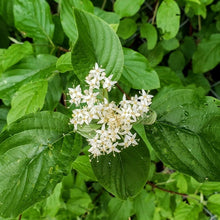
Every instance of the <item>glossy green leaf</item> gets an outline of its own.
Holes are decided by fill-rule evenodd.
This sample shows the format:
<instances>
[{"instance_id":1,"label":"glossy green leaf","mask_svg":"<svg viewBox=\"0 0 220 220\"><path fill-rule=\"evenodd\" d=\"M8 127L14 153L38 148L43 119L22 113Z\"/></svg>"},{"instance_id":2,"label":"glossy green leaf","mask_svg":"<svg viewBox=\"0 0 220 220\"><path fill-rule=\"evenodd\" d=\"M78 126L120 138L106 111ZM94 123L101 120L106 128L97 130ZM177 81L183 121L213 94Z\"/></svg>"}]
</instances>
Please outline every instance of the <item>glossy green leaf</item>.
<instances>
[{"instance_id":1,"label":"glossy green leaf","mask_svg":"<svg viewBox=\"0 0 220 220\"><path fill-rule=\"evenodd\" d=\"M113 74L113 79L117 81L120 77L123 69L124 60L122 48L119 40L117 36L113 30L109 25L99 18L89 13L76 9L74 10L77 26L79 37L73 49L72 54L72 63L74 71L79 79L84 81L84 78L88 75L89 71L93 68L96 62L104 68L106 69L107 75Z\"/></svg>"},{"instance_id":2,"label":"glossy green leaf","mask_svg":"<svg viewBox=\"0 0 220 220\"><path fill-rule=\"evenodd\" d=\"M11 69L0 76L0 98L7 99L11 99L14 93L24 84L31 81L36 81L40 79L46 79L51 76L56 69L55 65L56 61L56 57L49 55L39 55L36 57L32 57L32 56L24 59L18 64L14 66Z\"/></svg>"},{"instance_id":3,"label":"glossy green leaf","mask_svg":"<svg viewBox=\"0 0 220 220\"><path fill-rule=\"evenodd\" d=\"M215 181L220 181L220 173L218 168L220 165L220 161L217 159L220 154L220 150L219 146L220 142L220 101L211 97L204 97L200 95L193 90L189 89L181 89L173 91L167 91L163 93L163 91L156 97L153 100L152 108L158 113L158 121L154 124L150 126L146 126L146 134L152 146L162 161L179 171L190 175L202 182L206 180Z\"/></svg>"},{"instance_id":4,"label":"glossy green leaf","mask_svg":"<svg viewBox=\"0 0 220 220\"><path fill-rule=\"evenodd\" d=\"M73 70L73 68L71 60L71 52L68 52L64 54L60 57L59 58L57 61L56 66L57 69L62 73Z\"/></svg>"},{"instance_id":5,"label":"glossy green leaf","mask_svg":"<svg viewBox=\"0 0 220 220\"><path fill-rule=\"evenodd\" d=\"M211 196L208 198L207 206L210 211L214 214L218 214L216 215L220 216L220 208L219 210L220 206L220 194L215 194Z\"/></svg>"},{"instance_id":6,"label":"glossy green leaf","mask_svg":"<svg viewBox=\"0 0 220 220\"><path fill-rule=\"evenodd\" d=\"M212 34L210 37L210 39L203 39L201 43L200 42L196 51L193 56L193 69L194 73L203 73L208 71L212 69L218 64L220 63L220 34Z\"/></svg>"},{"instance_id":7,"label":"glossy green leaf","mask_svg":"<svg viewBox=\"0 0 220 220\"><path fill-rule=\"evenodd\" d=\"M60 7L60 11L61 23L64 31L72 43L75 43L78 37L77 28L74 16L73 9L74 8L78 8L86 11L93 12L94 9L92 3L88 0L60 0L59 3Z\"/></svg>"},{"instance_id":8,"label":"glossy green leaf","mask_svg":"<svg viewBox=\"0 0 220 220\"><path fill-rule=\"evenodd\" d=\"M140 8L144 1L145 0L125 0L127 1L121 0L116 0L114 4L114 10L116 13L122 17L128 17L134 15Z\"/></svg>"},{"instance_id":9,"label":"glossy green leaf","mask_svg":"<svg viewBox=\"0 0 220 220\"><path fill-rule=\"evenodd\" d=\"M163 38L167 40L172 38L175 37L178 32L179 28L180 20L180 10L177 3L173 0L164 0L161 4L158 9L156 18L157 26L157 27L161 29L163 34Z\"/></svg>"},{"instance_id":10,"label":"glossy green leaf","mask_svg":"<svg viewBox=\"0 0 220 220\"><path fill-rule=\"evenodd\" d=\"M54 31L54 25L52 21L52 18L49 5L48 4L45 0L32 0L28 1L18 0L14 0L14 9L15 25L18 30L21 31L24 36L27 36L38 40L42 40L50 42L53 46L52 39Z\"/></svg>"},{"instance_id":11,"label":"glossy green leaf","mask_svg":"<svg viewBox=\"0 0 220 220\"><path fill-rule=\"evenodd\" d=\"M108 205L108 209L109 219L114 220L119 220L117 219L123 220L128 220L132 212L132 202L128 200L124 201L121 200L117 198L113 198L109 201Z\"/></svg>"},{"instance_id":12,"label":"glossy green leaf","mask_svg":"<svg viewBox=\"0 0 220 220\"><path fill-rule=\"evenodd\" d=\"M0 3L0 14L3 18L6 23L10 26L13 26L14 25L14 21L13 8L14 0L1 0Z\"/></svg>"},{"instance_id":13,"label":"glossy green leaf","mask_svg":"<svg viewBox=\"0 0 220 220\"><path fill-rule=\"evenodd\" d=\"M117 32L118 36L122 38L123 39L127 39L133 35L136 31L137 29L137 25L133 19L127 18L122 20L121 19Z\"/></svg>"},{"instance_id":14,"label":"glossy green leaf","mask_svg":"<svg viewBox=\"0 0 220 220\"><path fill-rule=\"evenodd\" d=\"M159 88L160 84L159 79L156 72L151 68L148 61L144 56L137 52L133 50L126 48L123 49L124 53L125 60L124 64L124 68L122 76L130 83L132 88L139 89L146 89L144 90Z\"/></svg>"},{"instance_id":15,"label":"glossy green leaf","mask_svg":"<svg viewBox=\"0 0 220 220\"><path fill-rule=\"evenodd\" d=\"M79 156L73 163L73 168L79 172L80 173L88 177L92 180L95 181L97 180L92 169L89 157L85 155L81 156Z\"/></svg>"},{"instance_id":16,"label":"glossy green leaf","mask_svg":"<svg viewBox=\"0 0 220 220\"><path fill-rule=\"evenodd\" d=\"M27 114L36 112L39 110L41 110L44 104L44 100L46 95L48 84L49 83L45 80L38 80L40 81L32 82L22 85L13 97L11 104L11 108L8 114L7 119L8 124L10 124L23 116Z\"/></svg>"},{"instance_id":17,"label":"glossy green leaf","mask_svg":"<svg viewBox=\"0 0 220 220\"><path fill-rule=\"evenodd\" d=\"M27 41L22 44L15 44L11 45L8 49L2 51L2 52L0 55L0 74L18 62L26 56L31 54L33 52L32 49L32 45L28 42Z\"/></svg>"},{"instance_id":18,"label":"glossy green leaf","mask_svg":"<svg viewBox=\"0 0 220 220\"><path fill-rule=\"evenodd\" d=\"M145 23L141 25L140 29L140 33L142 38L146 38L147 40L147 45L149 50L151 50L156 46L157 40L157 32L156 28L151 24L149 23Z\"/></svg>"},{"instance_id":19,"label":"glossy green leaf","mask_svg":"<svg viewBox=\"0 0 220 220\"><path fill-rule=\"evenodd\" d=\"M141 139L139 145L134 147L129 147L121 151L120 153L116 153L115 156L111 154L100 156L97 160L97 158L92 159L92 167L95 174L97 178L99 183L110 192L116 196L122 199L126 199L129 197L134 197L141 189L145 184L147 179L150 166L150 162L149 151Z\"/></svg>"},{"instance_id":20,"label":"glossy green leaf","mask_svg":"<svg viewBox=\"0 0 220 220\"><path fill-rule=\"evenodd\" d=\"M60 113L48 112L38 112L40 113L30 114L18 120L10 125L0 136L0 215L6 217L15 217L21 213L27 208L39 201L49 196L52 192L57 183L61 181L63 176L69 168L71 163L77 155L74 155L78 144L74 142L74 136L69 134L72 128L68 126L69 118Z\"/></svg>"}]
</instances>

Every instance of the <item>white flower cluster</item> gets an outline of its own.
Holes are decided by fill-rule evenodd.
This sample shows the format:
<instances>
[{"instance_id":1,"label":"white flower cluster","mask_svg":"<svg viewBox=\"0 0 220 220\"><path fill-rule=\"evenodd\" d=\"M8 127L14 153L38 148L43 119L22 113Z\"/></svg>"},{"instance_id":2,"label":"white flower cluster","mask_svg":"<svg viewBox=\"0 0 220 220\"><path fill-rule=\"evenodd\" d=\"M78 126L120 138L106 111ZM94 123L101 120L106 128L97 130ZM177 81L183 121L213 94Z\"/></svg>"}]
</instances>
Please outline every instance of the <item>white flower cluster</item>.
<instances>
[{"instance_id":1,"label":"white flower cluster","mask_svg":"<svg viewBox=\"0 0 220 220\"><path fill-rule=\"evenodd\" d=\"M101 69L96 62L94 69L90 70L89 74L86 78L86 82L90 87L82 93L80 85L75 88L69 88L70 102L72 104L79 108L74 109L70 123L74 125L74 130L77 131L78 126L81 126L85 124L89 125L92 121L102 125L100 129L96 131L96 135L88 141L91 146L89 150L93 157L95 157L113 152L114 156L116 151L118 154L121 150L130 146L134 146L138 144L136 138L136 133L132 134L131 131L132 127L132 123L134 123L141 117L149 111L149 106L151 102L152 95L148 95L143 89L140 96L135 95L129 101L124 94L122 101L117 106L115 102L110 102L99 93L107 90L109 93L117 81L112 81L112 75L106 77L105 69Z\"/></svg>"}]
</instances>

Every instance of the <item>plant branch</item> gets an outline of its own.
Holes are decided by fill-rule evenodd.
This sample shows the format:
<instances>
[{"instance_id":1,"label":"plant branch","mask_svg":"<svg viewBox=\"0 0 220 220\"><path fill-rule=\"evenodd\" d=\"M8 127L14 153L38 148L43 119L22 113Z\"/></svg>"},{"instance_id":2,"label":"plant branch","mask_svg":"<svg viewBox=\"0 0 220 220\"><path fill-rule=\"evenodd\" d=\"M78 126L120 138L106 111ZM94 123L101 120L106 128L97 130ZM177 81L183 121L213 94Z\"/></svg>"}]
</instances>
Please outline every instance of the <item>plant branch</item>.
<instances>
[{"instance_id":1,"label":"plant branch","mask_svg":"<svg viewBox=\"0 0 220 220\"><path fill-rule=\"evenodd\" d=\"M157 0L154 10L153 16L152 19L151 24L154 25L155 20L157 12L159 5L159 1Z\"/></svg>"},{"instance_id":2,"label":"plant branch","mask_svg":"<svg viewBox=\"0 0 220 220\"><path fill-rule=\"evenodd\" d=\"M21 220L22 216L22 214L20 214L18 220Z\"/></svg>"},{"instance_id":3,"label":"plant branch","mask_svg":"<svg viewBox=\"0 0 220 220\"><path fill-rule=\"evenodd\" d=\"M153 182L147 181L148 186L149 185L154 189L155 188L160 190L163 191L167 192L171 194L181 195L182 197L186 198L190 195L186 194L177 192L169 190L159 187L155 184Z\"/></svg>"},{"instance_id":4,"label":"plant branch","mask_svg":"<svg viewBox=\"0 0 220 220\"><path fill-rule=\"evenodd\" d=\"M117 88L124 94L125 94L126 98L129 100L131 100L130 95L129 97L123 89L122 89L118 83L116 83Z\"/></svg>"}]
</instances>

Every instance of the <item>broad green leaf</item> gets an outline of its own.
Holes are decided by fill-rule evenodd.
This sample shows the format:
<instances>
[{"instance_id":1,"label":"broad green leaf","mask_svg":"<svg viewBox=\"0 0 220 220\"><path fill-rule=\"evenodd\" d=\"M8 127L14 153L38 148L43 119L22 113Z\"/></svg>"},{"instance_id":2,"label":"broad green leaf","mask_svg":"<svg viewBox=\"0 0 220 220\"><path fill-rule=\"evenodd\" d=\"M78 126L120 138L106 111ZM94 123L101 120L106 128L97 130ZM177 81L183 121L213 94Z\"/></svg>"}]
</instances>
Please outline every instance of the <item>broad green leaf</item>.
<instances>
[{"instance_id":1,"label":"broad green leaf","mask_svg":"<svg viewBox=\"0 0 220 220\"><path fill-rule=\"evenodd\" d=\"M123 39L127 39L133 35L136 31L137 29L137 25L133 19L127 18L122 20L121 19L117 32L118 36L122 38Z\"/></svg>"},{"instance_id":2,"label":"broad green leaf","mask_svg":"<svg viewBox=\"0 0 220 220\"><path fill-rule=\"evenodd\" d=\"M155 71L156 71L158 75L160 80L161 88L165 87L163 86L176 85L182 85L180 78L177 75L177 74L168 67L162 66L157 66L156 68L155 66Z\"/></svg>"},{"instance_id":3,"label":"broad green leaf","mask_svg":"<svg viewBox=\"0 0 220 220\"><path fill-rule=\"evenodd\" d=\"M40 113L30 114L18 120L10 125L0 136L0 215L4 217L15 217L21 213L26 209L35 203L49 196L52 192L57 183L61 181L63 176L69 169L72 161L76 158L77 154L75 154L77 148L78 148L77 144L74 140L74 135L68 134L72 128L68 126L69 118L60 113L48 112L38 112Z\"/></svg>"},{"instance_id":4,"label":"broad green leaf","mask_svg":"<svg viewBox=\"0 0 220 220\"><path fill-rule=\"evenodd\" d=\"M190 89L168 91L159 93L159 95L153 99L152 108L158 113L158 121L150 126L146 126L146 134L152 146L162 161L177 170L192 176L201 182L206 180L215 181L220 181L220 173L218 168L220 165L218 158L220 155L220 150L219 146L220 142L220 101L211 97L204 97L200 95L195 91Z\"/></svg>"},{"instance_id":5,"label":"broad green leaf","mask_svg":"<svg viewBox=\"0 0 220 220\"><path fill-rule=\"evenodd\" d=\"M216 215L220 216L220 208L219 210L220 206L220 194L215 194L211 196L208 198L207 206L210 211L214 214L218 214Z\"/></svg>"},{"instance_id":6,"label":"broad green leaf","mask_svg":"<svg viewBox=\"0 0 220 220\"><path fill-rule=\"evenodd\" d=\"M174 213L174 216L175 220L198 220L199 218L199 214L202 210L202 206L201 205L193 204L189 204L191 205L184 203L186 202L182 202L176 209Z\"/></svg>"},{"instance_id":7,"label":"broad green leaf","mask_svg":"<svg viewBox=\"0 0 220 220\"><path fill-rule=\"evenodd\" d=\"M77 157L77 158L73 163L73 168L78 172L88 177L92 180L95 181L97 180L92 169L90 161L88 156L84 155L82 156Z\"/></svg>"},{"instance_id":8,"label":"broad green leaf","mask_svg":"<svg viewBox=\"0 0 220 220\"><path fill-rule=\"evenodd\" d=\"M44 104L44 100L46 95L48 84L49 83L45 80L38 80L40 81L32 82L22 85L13 97L11 104L11 108L8 114L7 119L8 124L10 124L23 116L27 114L36 112L39 110L41 110Z\"/></svg>"},{"instance_id":9,"label":"broad green leaf","mask_svg":"<svg viewBox=\"0 0 220 220\"><path fill-rule=\"evenodd\" d=\"M161 43L162 47L167 51L169 51L177 49L179 46L179 41L175 38L171 38L173 39L166 40L162 40Z\"/></svg>"},{"instance_id":10,"label":"broad green leaf","mask_svg":"<svg viewBox=\"0 0 220 220\"><path fill-rule=\"evenodd\" d=\"M121 200L117 198L113 198L109 201L108 206L108 210L109 218L107 219L116 220L127 220L131 216L132 212L133 205L131 201L128 200L124 201Z\"/></svg>"},{"instance_id":11,"label":"broad green leaf","mask_svg":"<svg viewBox=\"0 0 220 220\"><path fill-rule=\"evenodd\" d=\"M184 55L187 60L187 62L191 59L196 49L196 45L195 41L193 37L186 36L183 41L183 42L180 47L182 52L183 52Z\"/></svg>"},{"instance_id":12,"label":"broad green leaf","mask_svg":"<svg viewBox=\"0 0 220 220\"><path fill-rule=\"evenodd\" d=\"M193 56L193 69L194 73L203 73L208 71L214 68L220 61L220 34L212 34L210 37L210 39L203 39L201 43L200 42L196 51Z\"/></svg>"},{"instance_id":13,"label":"broad green leaf","mask_svg":"<svg viewBox=\"0 0 220 220\"><path fill-rule=\"evenodd\" d=\"M163 0L163 1L159 7L157 13L156 20L158 29L159 28L161 28L163 34L163 38L167 40L171 39L171 38L175 37L178 32L179 28L180 20L180 10L177 3L173 0Z\"/></svg>"},{"instance_id":14,"label":"broad green leaf","mask_svg":"<svg viewBox=\"0 0 220 220\"><path fill-rule=\"evenodd\" d=\"M156 29L152 24L148 23L145 23L141 25L140 29L140 33L142 38L146 38L147 40L147 45L149 50L151 50L156 46L157 40L157 33Z\"/></svg>"},{"instance_id":15,"label":"broad green leaf","mask_svg":"<svg viewBox=\"0 0 220 220\"><path fill-rule=\"evenodd\" d=\"M14 44L12 45L7 49L3 51L2 52L0 55L0 74L18 62L26 56L31 54L33 51L32 52L32 47L30 43L26 41L22 44Z\"/></svg>"},{"instance_id":16,"label":"broad green leaf","mask_svg":"<svg viewBox=\"0 0 220 220\"><path fill-rule=\"evenodd\" d=\"M31 81L37 81L40 79L46 79L50 77L56 69L55 65L56 61L56 57L49 55L39 55L36 57L32 57L32 56L24 59L18 64L14 66L11 69L0 76L0 98L6 99L10 100L15 92L24 84Z\"/></svg>"},{"instance_id":17,"label":"broad green leaf","mask_svg":"<svg viewBox=\"0 0 220 220\"><path fill-rule=\"evenodd\" d=\"M53 45L52 39L54 31L54 25L52 21L52 18L49 5L48 4L45 0L32 0L28 1L18 0L14 0L14 7L15 27L25 36L27 36L37 40L43 40L47 42L49 42Z\"/></svg>"},{"instance_id":18,"label":"broad green leaf","mask_svg":"<svg viewBox=\"0 0 220 220\"><path fill-rule=\"evenodd\" d=\"M2 19L0 15L0 34L1 32L0 39L0 48L8 48L10 43L8 36L10 35L9 33L9 29L7 25L3 19Z\"/></svg>"},{"instance_id":19,"label":"broad green leaf","mask_svg":"<svg viewBox=\"0 0 220 220\"><path fill-rule=\"evenodd\" d=\"M119 15L122 17L128 17L133 15L137 13L140 8L144 1L145 0L125 0L127 1L121 0L116 0L114 4L114 11Z\"/></svg>"},{"instance_id":20,"label":"broad green leaf","mask_svg":"<svg viewBox=\"0 0 220 220\"><path fill-rule=\"evenodd\" d=\"M148 61L144 56L137 52L127 48L123 48L125 61L124 62L124 68L122 76L130 83L132 88L137 89L146 89L144 90L159 88L160 84L159 79L156 72L151 68Z\"/></svg>"},{"instance_id":21,"label":"broad green leaf","mask_svg":"<svg viewBox=\"0 0 220 220\"><path fill-rule=\"evenodd\" d=\"M2 130L7 123L7 116L9 109L8 107L4 106L0 106L0 134Z\"/></svg>"},{"instance_id":22,"label":"broad green leaf","mask_svg":"<svg viewBox=\"0 0 220 220\"><path fill-rule=\"evenodd\" d=\"M92 158L92 167L95 174L97 178L99 183L110 192L121 199L126 199L129 197L134 197L141 189L145 184L147 179L150 166L150 162L149 151L141 139L139 145L134 147L129 147L123 150L119 153L116 153L115 156L111 154L101 156L97 159L98 158Z\"/></svg>"},{"instance_id":23,"label":"broad green leaf","mask_svg":"<svg viewBox=\"0 0 220 220\"><path fill-rule=\"evenodd\" d=\"M77 29L73 11L73 8L78 8L86 11L93 12L94 9L92 3L88 0L60 0L59 5L60 3L60 14L61 22L64 31L70 40L73 44L75 43L78 37Z\"/></svg>"},{"instance_id":24,"label":"broad green leaf","mask_svg":"<svg viewBox=\"0 0 220 220\"><path fill-rule=\"evenodd\" d=\"M185 6L185 13L188 14L188 13L191 14L192 17L192 12L193 10L193 15L200 15L205 19L207 14L206 5L201 1L197 1L187 0Z\"/></svg>"},{"instance_id":25,"label":"broad green leaf","mask_svg":"<svg viewBox=\"0 0 220 220\"><path fill-rule=\"evenodd\" d=\"M43 110L49 110L53 111L56 107L61 99L62 94L63 90L63 83L61 78L59 74L56 74L49 78L48 83L48 87L44 105Z\"/></svg>"},{"instance_id":26,"label":"broad green leaf","mask_svg":"<svg viewBox=\"0 0 220 220\"><path fill-rule=\"evenodd\" d=\"M113 74L113 80L117 81L120 77L123 69L124 60L122 48L119 40L116 34L113 30L109 25L99 18L89 13L76 9L74 9L78 32L78 39L73 49L72 54L72 63L74 71L78 78L83 81L93 67L96 62L104 68L106 69L107 75Z\"/></svg>"},{"instance_id":27,"label":"broad green leaf","mask_svg":"<svg viewBox=\"0 0 220 220\"><path fill-rule=\"evenodd\" d=\"M177 72L180 71L182 71L184 69L185 65L185 59L183 53L179 50L175 50L177 51L172 52L169 57L168 62L169 67L173 70Z\"/></svg>"},{"instance_id":28,"label":"broad green leaf","mask_svg":"<svg viewBox=\"0 0 220 220\"><path fill-rule=\"evenodd\" d=\"M71 61L71 52L68 52L64 54L60 57L59 58L57 61L56 66L57 69L62 73L73 70L73 67Z\"/></svg>"},{"instance_id":29,"label":"broad green leaf","mask_svg":"<svg viewBox=\"0 0 220 220\"><path fill-rule=\"evenodd\" d=\"M14 26L14 21L13 8L14 0L1 0L0 3L0 14L6 23L10 26Z\"/></svg>"},{"instance_id":30,"label":"broad green leaf","mask_svg":"<svg viewBox=\"0 0 220 220\"><path fill-rule=\"evenodd\" d=\"M69 211L70 211L77 216L83 214L89 210L89 207L92 202L92 201L88 193L84 192L81 190L77 188L74 188L70 190L70 198L66 204Z\"/></svg>"},{"instance_id":31,"label":"broad green leaf","mask_svg":"<svg viewBox=\"0 0 220 220\"><path fill-rule=\"evenodd\" d=\"M140 194L136 197L135 196L134 203L134 207L136 215L138 220L152 220L155 208L155 203L154 205L155 198L154 194L149 192L148 194L145 190L142 190Z\"/></svg>"}]
</instances>

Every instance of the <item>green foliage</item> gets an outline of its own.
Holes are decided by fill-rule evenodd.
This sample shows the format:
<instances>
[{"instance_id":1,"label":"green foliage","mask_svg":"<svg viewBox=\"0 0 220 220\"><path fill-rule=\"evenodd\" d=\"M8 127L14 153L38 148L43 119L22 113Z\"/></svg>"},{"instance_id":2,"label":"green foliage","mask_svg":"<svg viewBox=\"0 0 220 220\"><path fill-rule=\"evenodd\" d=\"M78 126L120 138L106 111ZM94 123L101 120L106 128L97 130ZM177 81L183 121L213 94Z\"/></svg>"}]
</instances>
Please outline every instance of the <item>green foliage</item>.
<instances>
[{"instance_id":1,"label":"green foliage","mask_svg":"<svg viewBox=\"0 0 220 220\"><path fill-rule=\"evenodd\" d=\"M218 1L208 0L187 0L183 1L165 0L158 1L130 0L103 1L93 0L0 0L0 186L0 220L37 220L41 219L66 220L70 219L101 220L163 220L167 219L184 220L217 220L220 216L220 174L219 170L220 144L220 84L218 75L220 59L219 47L220 37L220 5ZM132 132L136 132L138 144L116 152L93 158L89 151L90 147L86 139L95 137L96 130L101 128L102 124L96 120L78 127L77 134L70 122L74 109L79 107L69 103L69 88L80 85L83 91L89 88L84 82L85 78L96 63L106 70L106 76L112 75L117 84L109 94L106 89L100 89L99 101L105 98L110 102L115 101L117 106L125 93L128 100L144 90L153 97L149 113L141 118L134 124ZM121 143L124 137L120 134L117 140ZM85 108L83 103L79 108Z\"/></svg>"}]
</instances>

